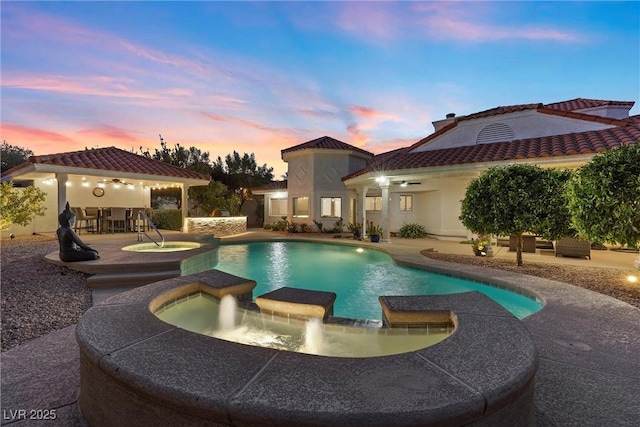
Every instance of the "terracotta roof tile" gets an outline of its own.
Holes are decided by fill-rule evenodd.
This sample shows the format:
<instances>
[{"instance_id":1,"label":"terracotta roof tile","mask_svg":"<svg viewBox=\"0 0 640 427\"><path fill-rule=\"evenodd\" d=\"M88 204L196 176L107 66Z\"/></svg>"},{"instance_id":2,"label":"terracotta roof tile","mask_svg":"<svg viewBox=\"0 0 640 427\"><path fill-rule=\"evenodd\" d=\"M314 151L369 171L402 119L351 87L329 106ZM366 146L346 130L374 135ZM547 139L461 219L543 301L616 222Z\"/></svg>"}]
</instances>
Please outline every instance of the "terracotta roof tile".
<instances>
[{"instance_id":1,"label":"terracotta roof tile","mask_svg":"<svg viewBox=\"0 0 640 427\"><path fill-rule=\"evenodd\" d=\"M254 193L262 191L268 192L269 191L287 190L288 182L287 180L282 180L280 181L274 181L252 189L253 194Z\"/></svg>"},{"instance_id":2,"label":"terracotta roof tile","mask_svg":"<svg viewBox=\"0 0 640 427\"><path fill-rule=\"evenodd\" d=\"M578 154L593 154L624 145L629 145L640 141L640 119L633 117L624 122L628 125L608 129L510 141L417 152L412 153L407 150L397 151L395 155L387 157L385 161L376 163L344 178L344 180L378 170L393 170L412 169L500 161L577 155Z\"/></svg>"},{"instance_id":3,"label":"terracotta roof tile","mask_svg":"<svg viewBox=\"0 0 640 427\"><path fill-rule=\"evenodd\" d=\"M27 163L53 165L129 173L134 173L181 178L210 180L209 176L201 174L156 160L151 159L114 147L91 149L80 151L30 157Z\"/></svg>"},{"instance_id":4,"label":"terracotta roof tile","mask_svg":"<svg viewBox=\"0 0 640 427\"><path fill-rule=\"evenodd\" d=\"M456 118L456 121L459 121L475 119L493 116L522 111L531 110L535 110L543 105L539 103L534 104L526 104L507 106L501 106L468 115Z\"/></svg>"},{"instance_id":5,"label":"terracotta roof tile","mask_svg":"<svg viewBox=\"0 0 640 427\"><path fill-rule=\"evenodd\" d=\"M577 99L547 104L544 107L556 110L565 111L571 111L602 106L615 105L632 107L636 102L630 101L621 101L599 100L593 99L575 98Z\"/></svg>"},{"instance_id":6,"label":"terracotta roof tile","mask_svg":"<svg viewBox=\"0 0 640 427\"><path fill-rule=\"evenodd\" d=\"M280 154L283 154L295 151L307 149L329 149L338 150L355 151L373 157L373 154L367 151L335 139L327 136L325 136L282 150Z\"/></svg>"}]
</instances>

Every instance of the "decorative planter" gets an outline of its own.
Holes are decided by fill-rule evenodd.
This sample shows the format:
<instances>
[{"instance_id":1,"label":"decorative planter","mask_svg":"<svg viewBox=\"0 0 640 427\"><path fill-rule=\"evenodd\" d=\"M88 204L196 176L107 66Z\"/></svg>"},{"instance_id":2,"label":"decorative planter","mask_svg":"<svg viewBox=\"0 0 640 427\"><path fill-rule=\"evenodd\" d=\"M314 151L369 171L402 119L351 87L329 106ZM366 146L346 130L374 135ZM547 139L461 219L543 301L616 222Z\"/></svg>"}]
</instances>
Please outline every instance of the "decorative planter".
<instances>
[{"instance_id":1,"label":"decorative planter","mask_svg":"<svg viewBox=\"0 0 640 427\"><path fill-rule=\"evenodd\" d=\"M380 241L380 235L370 235L369 238L370 236L370 241L376 243Z\"/></svg>"},{"instance_id":2,"label":"decorative planter","mask_svg":"<svg viewBox=\"0 0 640 427\"><path fill-rule=\"evenodd\" d=\"M358 231L354 231L354 239L359 240L361 239L361 232L359 229Z\"/></svg>"}]
</instances>

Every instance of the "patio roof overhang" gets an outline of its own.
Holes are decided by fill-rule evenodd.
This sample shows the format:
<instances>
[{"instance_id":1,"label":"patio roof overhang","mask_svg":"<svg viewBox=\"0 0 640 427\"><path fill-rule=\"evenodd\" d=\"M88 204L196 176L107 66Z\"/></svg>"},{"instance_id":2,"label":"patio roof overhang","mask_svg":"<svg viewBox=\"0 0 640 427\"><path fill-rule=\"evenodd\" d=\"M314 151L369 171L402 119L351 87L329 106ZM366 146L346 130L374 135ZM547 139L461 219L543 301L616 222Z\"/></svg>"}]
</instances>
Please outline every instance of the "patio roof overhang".
<instances>
[{"instance_id":1,"label":"patio roof overhang","mask_svg":"<svg viewBox=\"0 0 640 427\"><path fill-rule=\"evenodd\" d=\"M525 164L534 164L544 168L575 169L593 159L593 154L555 157L533 158L487 162L481 162L412 168L389 170L379 169L344 180L344 184L349 188L361 186L367 186L371 188L378 188L382 183L399 184L404 181L411 182L426 180L449 178L474 178L490 167L505 166L516 163Z\"/></svg>"}]
</instances>

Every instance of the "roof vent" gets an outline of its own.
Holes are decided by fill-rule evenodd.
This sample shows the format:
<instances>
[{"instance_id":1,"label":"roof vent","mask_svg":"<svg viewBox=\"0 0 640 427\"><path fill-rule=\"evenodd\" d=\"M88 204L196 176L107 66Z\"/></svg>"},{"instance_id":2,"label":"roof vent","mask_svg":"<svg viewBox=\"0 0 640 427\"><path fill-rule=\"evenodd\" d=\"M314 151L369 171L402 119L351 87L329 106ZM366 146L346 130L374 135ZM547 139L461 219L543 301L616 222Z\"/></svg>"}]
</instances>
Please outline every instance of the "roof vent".
<instances>
[{"instance_id":1,"label":"roof vent","mask_svg":"<svg viewBox=\"0 0 640 427\"><path fill-rule=\"evenodd\" d=\"M491 123L484 127L479 133L476 140L476 144L480 144L497 142L510 141L514 139L514 133L512 129L507 125L503 123Z\"/></svg>"},{"instance_id":2,"label":"roof vent","mask_svg":"<svg viewBox=\"0 0 640 427\"><path fill-rule=\"evenodd\" d=\"M455 118L456 114L454 113L448 113L447 115L446 113L446 118Z\"/></svg>"}]
</instances>

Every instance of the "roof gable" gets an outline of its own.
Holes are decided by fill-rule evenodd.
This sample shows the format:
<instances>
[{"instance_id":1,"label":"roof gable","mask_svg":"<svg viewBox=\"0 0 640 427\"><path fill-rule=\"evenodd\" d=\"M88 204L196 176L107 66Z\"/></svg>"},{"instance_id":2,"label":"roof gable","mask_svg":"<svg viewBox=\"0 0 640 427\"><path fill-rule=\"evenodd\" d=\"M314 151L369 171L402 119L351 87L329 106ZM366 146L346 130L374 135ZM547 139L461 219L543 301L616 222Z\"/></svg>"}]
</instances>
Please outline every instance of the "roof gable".
<instances>
[{"instance_id":1,"label":"roof gable","mask_svg":"<svg viewBox=\"0 0 640 427\"><path fill-rule=\"evenodd\" d=\"M387 157L384 161L373 164L342 179L346 180L378 170L386 171L479 163L578 155L595 154L624 145L634 144L640 142L640 116L634 116L624 121L625 126L621 126L595 131L591 131L485 144L481 144L416 152L410 152L410 150L399 151L393 156Z\"/></svg>"},{"instance_id":2,"label":"roof gable","mask_svg":"<svg viewBox=\"0 0 640 427\"><path fill-rule=\"evenodd\" d=\"M151 159L114 147L90 149L79 151L37 156L31 156L27 162L3 173L3 175L8 175L30 165L47 165L115 172L153 175L186 179L209 180L209 176L178 167L156 160Z\"/></svg>"},{"instance_id":3,"label":"roof gable","mask_svg":"<svg viewBox=\"0 0 640 427\"><path fill-rule=\"evenodd\" d=\"M368 156L373 157L373 154L367 151L327 136L324 136L289 148L281 150L282 156L283 154L301 150L312 149L326 149L335 150L354 151Z\"/></svg>"}]
</instances>

